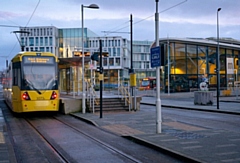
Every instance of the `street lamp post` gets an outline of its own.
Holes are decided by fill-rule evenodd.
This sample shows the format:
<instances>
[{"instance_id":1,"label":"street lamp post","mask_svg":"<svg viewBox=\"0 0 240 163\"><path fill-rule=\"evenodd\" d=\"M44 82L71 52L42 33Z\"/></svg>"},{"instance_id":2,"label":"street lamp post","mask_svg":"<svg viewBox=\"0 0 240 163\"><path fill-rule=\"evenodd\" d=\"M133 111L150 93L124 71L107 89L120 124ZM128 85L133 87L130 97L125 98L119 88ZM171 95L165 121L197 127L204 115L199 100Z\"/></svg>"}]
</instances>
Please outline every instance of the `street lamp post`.
<instances>
[{"instance_id":1,"label":"street lamp post","mask_svg":"<svg viewBox=\"0 0 240 163\"><path fill-rule=\"evenodd\" d=\"M99 9L99 6L95 4L92 4L88 6L81 5L81 14L82 18L81 16L82 22L82 113L85 113L86 109L85 102L86 97L85 92L85 88L84 73L84 56L85 58L84 51L84 23L83 8L98 9ZM78 70L79 72L79 69Z\"/></svg>"},{"instance_id":2,"label":"street lamp post","mask_svg":"<svg viewBox=\"0 0 240 163\"><path fill-rule=\"evenodd\" d=\"M162 125L161 127L162 123L161 105L160 92L160 67L156 67L156 97L157 95L156 100L156 115L157 113L156 124L157 124L156 131L157 133L161 133L162 131ZM159 45L159 19L158 4L159 0L155 0L156 4L155 22L155 37L156 47L160 46Z\"/></svg>"},{"instance_id":3,"label":"street lamp post","mask_svg":"<svg viewBox=\"0 0 240 163\"><path fill-rule=\"evenodd\" d=\"M218 14L221 9L222 8L218 8L217 13L217 109L219 109L219 103L220 87L220 61L219 46L219 19Z\"/></svg>"}]
</instances>

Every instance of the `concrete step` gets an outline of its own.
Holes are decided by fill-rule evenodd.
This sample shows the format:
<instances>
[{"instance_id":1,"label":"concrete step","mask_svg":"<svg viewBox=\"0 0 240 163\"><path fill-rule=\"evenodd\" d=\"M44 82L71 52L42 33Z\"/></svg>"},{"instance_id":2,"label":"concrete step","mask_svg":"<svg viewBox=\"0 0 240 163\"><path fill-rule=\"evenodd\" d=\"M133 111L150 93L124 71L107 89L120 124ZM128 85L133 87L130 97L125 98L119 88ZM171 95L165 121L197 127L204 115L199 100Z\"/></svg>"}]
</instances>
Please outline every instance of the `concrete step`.
<instances>
[{"instance_id":1,"label":"concrete step","mask_svg":"<svg viewBox=\"0 0 240 163\"><path fill-rule=\"evenodd\" d=\"M114 111L125 110L129 110L129 106L125 106L125 101L120 98L103 98L102 101L102 110L105 111ZM96 105L96 102L94 106L94 111L100 111L100 99L97 99L99 103L99 105ZM90 112L93 112L93 110L90 106L90 101L88 101L87 104L88 108Z\"/></svg>"}]
</instances>

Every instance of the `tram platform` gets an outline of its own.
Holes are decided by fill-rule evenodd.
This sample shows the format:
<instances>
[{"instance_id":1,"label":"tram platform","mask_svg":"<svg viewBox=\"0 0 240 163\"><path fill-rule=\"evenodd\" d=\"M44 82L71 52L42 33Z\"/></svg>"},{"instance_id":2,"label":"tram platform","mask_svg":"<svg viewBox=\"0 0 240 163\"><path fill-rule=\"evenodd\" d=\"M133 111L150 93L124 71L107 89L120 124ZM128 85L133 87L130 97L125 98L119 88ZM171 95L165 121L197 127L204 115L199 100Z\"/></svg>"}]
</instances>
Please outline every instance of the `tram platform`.
<instances>
[{"instance_id":1,"label":"tram platform","mask_svg":"<svg viewBox=\"0 0 240 163\"><path fill-rule=\"evenodd\" d=\"M100 127L105 130L112 132L118 135L158 150L173 154L182 159L187 160L190 162L209 162L213 163L222 162L240 162L240 133L239 129L233 132L215 128L216 129L209 128L196 124L190 124L180 121L180 114L178 119L172 119L168 117L162 117L161 129L161 133L157 133L156 124L156 110L147 105L155 105L156 98L152 97L142 97L141 107L139 111L123 112L104 113L102 118L99 117L99 113L91 114L93 113L87 113L83 114L79 112L70 114L96 126ZM198 111L211 112L225 114L231 114L234 116L240 116L240 98L235 96L229 97L220 97L219 108L217 110L216 98L213 105L195 105L193 101L193 93L179 93L177 94L161 94L160 98L162 106L179 108L180 109L197 110L196 115Z\"/></svg>"}]
</instances>

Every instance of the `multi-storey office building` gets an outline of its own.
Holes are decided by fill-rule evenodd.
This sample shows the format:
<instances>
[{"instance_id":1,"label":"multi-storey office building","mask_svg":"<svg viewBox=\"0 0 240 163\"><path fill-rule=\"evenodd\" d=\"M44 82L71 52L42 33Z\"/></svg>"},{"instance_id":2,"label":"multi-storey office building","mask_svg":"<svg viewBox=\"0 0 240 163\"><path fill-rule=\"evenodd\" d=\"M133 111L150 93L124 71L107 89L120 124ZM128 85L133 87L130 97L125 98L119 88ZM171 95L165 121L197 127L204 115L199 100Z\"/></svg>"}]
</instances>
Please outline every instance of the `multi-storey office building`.
<instances>
[{"instance_id":1,"label":"multi-storey office building","mask_svg":"<svg viewBox=\"0 0 240 163\"><path fill-rule=\"evenodd\" d=\"M142 79L147 77L156 76L156 72L154 68L151 68L150 61L150 48L153 42L151 41L133 41L133 67L137 77L137 82L138 86L141 82L141 78Z\"/></svg>"},{"instance_id":2,"label":"multi-storey office building","mask_svg":"<svg viewBox=\"0 0 240 163\"><path fill-rule=\"evenodd\" d=\"M50 52L56 54L56 56L59 56L58 51L58 33L59 33L57 28L53 26L46 26L42 27L22 27L21 26L20 31L24 31L27 33L20 33L21 46L23 47L23 51L33 51Z\"/></svg>"}]
</instances>

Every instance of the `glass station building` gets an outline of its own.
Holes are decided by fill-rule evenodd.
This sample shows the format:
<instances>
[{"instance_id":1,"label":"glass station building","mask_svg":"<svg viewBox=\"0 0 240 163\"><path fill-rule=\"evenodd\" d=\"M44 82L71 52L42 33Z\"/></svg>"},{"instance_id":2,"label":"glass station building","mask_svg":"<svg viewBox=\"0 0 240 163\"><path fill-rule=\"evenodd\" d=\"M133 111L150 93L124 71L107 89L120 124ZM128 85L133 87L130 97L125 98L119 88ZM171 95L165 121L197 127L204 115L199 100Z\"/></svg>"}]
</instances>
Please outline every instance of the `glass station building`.
<instances>
[{"instance_id":1,"label":"glass station building","mask_svg":"<svg viewBox=\"0 0 240 163\"><path fill-rule=\"evenodd\" d=\"M217 64L217 49L218 45L216 39L212 38L206 39L187 39L169 38L164 39L160 39L161 55L164 55L164 66L161 67L161 75L160 73L161 81L161 88L164 92L168 92L168 88L170 88L170 92L187 92L197 90L199 89L199 85L206 77L209 82L209 86L210 90L216 90L217 86L217 75L215 71ZM234 81L240 81L240 70L239 66L240 52L240 42L232 39L220 39L219 43L219 47L220 77L220 89L226 89L234 86ZM152 43L152 47L154 47L156 43Z\"/></svg>"}]
</instances>

